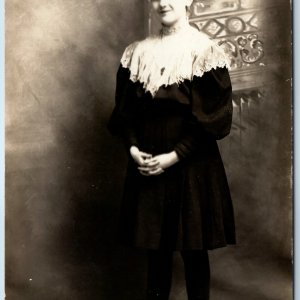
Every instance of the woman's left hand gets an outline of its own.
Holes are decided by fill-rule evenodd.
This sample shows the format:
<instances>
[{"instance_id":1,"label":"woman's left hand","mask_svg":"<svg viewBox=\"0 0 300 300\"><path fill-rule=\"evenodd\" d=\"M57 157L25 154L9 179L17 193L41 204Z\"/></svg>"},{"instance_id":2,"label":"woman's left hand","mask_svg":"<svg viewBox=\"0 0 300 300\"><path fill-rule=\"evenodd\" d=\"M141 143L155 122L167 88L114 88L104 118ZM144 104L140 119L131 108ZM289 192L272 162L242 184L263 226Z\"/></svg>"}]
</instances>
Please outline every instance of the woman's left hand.
<instances>
[{"instance_id":1,"label":"woman's left hand","mask_svg":"<svg viewBox=\"0 0 300 300\"><path fill-rule=\"evenodd\" d=\"M176 152L174 151L173 151L169 153L162 154L155 156L148 160L146 166L140 167L138 168L141 174L145 176L158 175L162 173L166 169L170 167L179 161L179 159Z\"/></svg>"}]
</instances>

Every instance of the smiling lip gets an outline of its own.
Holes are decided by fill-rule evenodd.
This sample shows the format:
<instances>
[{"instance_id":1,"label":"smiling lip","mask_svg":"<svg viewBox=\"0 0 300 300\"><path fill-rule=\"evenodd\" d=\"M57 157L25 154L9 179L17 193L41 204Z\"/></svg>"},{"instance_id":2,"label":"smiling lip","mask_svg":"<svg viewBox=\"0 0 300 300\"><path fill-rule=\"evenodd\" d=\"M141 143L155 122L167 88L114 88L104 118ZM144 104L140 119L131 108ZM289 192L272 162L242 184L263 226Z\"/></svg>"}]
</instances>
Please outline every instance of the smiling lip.
<instances>
[{"instance_id":1,"label":"smiling lip","mask_svg":"<svg viewBox=\"0 0 300 300\"><path fill-rule=\"evenodd\" d=\"M166 11L164 12L160 12L161 17L162 16L166 16L169 12L170 11Z\"/></svg>"},{"instance_id":2,"label":"smiling lip","mask_svg":"<svg viewBox=\"0 0 300 300\"><path fill-rule=\"evenodd\" d=\"M162 10L161 9L160 14L164 14L170 12L170 10Z\"/></svg>"}]
</instances>

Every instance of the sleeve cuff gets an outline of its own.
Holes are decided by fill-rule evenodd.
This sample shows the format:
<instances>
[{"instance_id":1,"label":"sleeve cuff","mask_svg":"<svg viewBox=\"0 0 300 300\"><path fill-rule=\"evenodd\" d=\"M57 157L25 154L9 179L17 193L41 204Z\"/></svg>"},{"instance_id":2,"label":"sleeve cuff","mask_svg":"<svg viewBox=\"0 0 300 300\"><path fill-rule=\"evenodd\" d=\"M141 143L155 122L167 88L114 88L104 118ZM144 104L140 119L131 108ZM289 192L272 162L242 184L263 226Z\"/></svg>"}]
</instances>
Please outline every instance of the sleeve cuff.
<instances>
[{"instance_id":1,"label":"sleeve cuff","mask_svg":"<svg viewBox=\"0 0 300 300\"><path fill-rule=\"evenodd\" d=\"M174 150L176 153L180 161L188 156L190 152L189 149L182 144L177 144L174 148Z\"/></svg>"}]
</instances>

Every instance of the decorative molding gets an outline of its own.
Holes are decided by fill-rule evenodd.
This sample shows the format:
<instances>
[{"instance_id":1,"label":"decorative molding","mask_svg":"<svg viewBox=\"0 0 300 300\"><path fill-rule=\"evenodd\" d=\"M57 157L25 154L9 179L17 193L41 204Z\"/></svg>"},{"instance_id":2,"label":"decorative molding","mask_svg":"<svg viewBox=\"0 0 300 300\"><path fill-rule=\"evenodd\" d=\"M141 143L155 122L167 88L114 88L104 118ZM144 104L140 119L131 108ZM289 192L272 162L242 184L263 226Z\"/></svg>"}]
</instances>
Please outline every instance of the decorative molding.
<instances>
[{"instance_id":1,"label":"decorative molding","mask_svg":"<svg viewBox=\"0 0 300 300\"><path fill-rule=\"evenodd\" d=\"M190 19L194 18L201 17L208 14L215 14L220 12L222 13L237 10L241 8L241 1L239 0L229 0L225 1L221 0L216 1L210 0L195 0L191 7L191 12Z\"/></svg>"},{"instance_id":2,"label":"decorative molding","mask_svg":"<svg viewBox=\"0 0 300 300\"><path fill-rule=\"evenodd\" d=\"M264 89L263 87L261 88L255 88L241 91L237 91L233 93L233 106L236 107L241 107L245 104L248 108L249 107L253 104L259 104L264 98Z\"/></svg>"},{"instance_id":3,"label":"decorative molding","mask_svg":"<svg viewBox=\"0 0 300 300\"><path fill-rule=\"evenodd\" d=\"M259 73L256 67L248 67L250 68L231 71L230 72L231 82L232 80L233 91L239 91L258 88L264 86L264 80L266 76L266 72L267 72L266 68L261 67L259 71Z\"/></svg>"},{"instance_id":4,"label":"decorative molding","mask_svg":"<svg viewBox=\"0 0 300 300\"><path fill-rule=\"evenodd\" d=\"M264 53L263 42L258 36L258 34L255 33L251 34L243 34L232 38L220 39L219 44L223 46L230 57L231 61L231 66L232 70L241 69L247 68L253 65L259 68L265 66L264 57Z\"/></svg>"},{"instance_id":5,"label":"decorative molding","mask_svg":"<svg viewBox=\"0 0 300 300\"><path fill-rule=\"evenodd\" d=\"M221 38L229 36L233 36L237 34L246 33L251 33L259 31L260 23L261 18L262 20L262 12L254 9L249 10L242 10L229 13L224 13L216 15L207 15L195 18L190 18L190 22L196 25L198 29L204 32L213 38Z\"/></svg>"}]
</instances>

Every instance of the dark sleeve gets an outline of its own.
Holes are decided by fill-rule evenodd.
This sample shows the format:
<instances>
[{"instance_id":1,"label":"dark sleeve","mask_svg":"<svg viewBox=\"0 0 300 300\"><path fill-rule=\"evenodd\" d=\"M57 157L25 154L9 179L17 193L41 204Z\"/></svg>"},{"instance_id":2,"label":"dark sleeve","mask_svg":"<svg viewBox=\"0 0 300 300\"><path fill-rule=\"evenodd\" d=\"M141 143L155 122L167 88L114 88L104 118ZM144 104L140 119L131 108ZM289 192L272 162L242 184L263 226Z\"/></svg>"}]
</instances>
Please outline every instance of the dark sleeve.
<instances>
[{"instance_id":1,"label":"dark sleeve","mask_svg":"<svg viewBox=\"0 0 300 300\"><path fill-rule=\"evenodd\" d=\"M175 150L180 159L187 157L199 147L201 147L201 141L206 138L221 139L230 133L232 118L232 89L231 82L227 68L217 68L204 73L202 77L194 76L192 83L191 100L192 112L186 132L185 136L181 140L175 147Z\"/></svg>"},{"instance_id":2,"label":"dark sleeve","mask_svg":"<svg viewBox=\"0 0 300 300\"><path fill-rule=\"evenodd\" d=\"M137 107L136 106L136 98L134 92L134 83L130 79L130 72L127 68L123 68L120 64L117 74L116 84L115 99L115 106L109 120L107 127L111 134L122 138L125 144L127 151L133 145L138 146L138 144L135 132L135 116Z\"/></svg>"}]
</instances>

